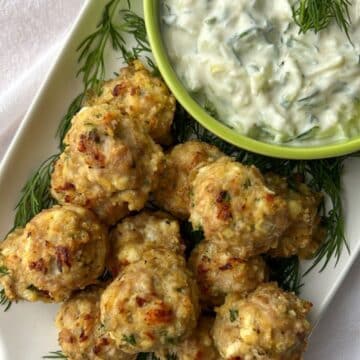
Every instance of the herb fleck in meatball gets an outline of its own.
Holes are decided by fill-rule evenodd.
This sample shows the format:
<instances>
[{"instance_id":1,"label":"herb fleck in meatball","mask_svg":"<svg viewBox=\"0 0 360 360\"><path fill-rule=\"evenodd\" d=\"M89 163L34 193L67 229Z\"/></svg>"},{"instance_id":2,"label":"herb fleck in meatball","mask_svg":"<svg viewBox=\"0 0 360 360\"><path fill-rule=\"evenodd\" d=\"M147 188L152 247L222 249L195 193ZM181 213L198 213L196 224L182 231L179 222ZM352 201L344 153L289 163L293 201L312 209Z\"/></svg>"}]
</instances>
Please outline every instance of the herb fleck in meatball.
<instances>
[{"instance_id":1,"label":"herb fleck in meatball","mask_svg":"<svg viewBox=\"0 0 360 360\"><path fill-rule=\"evenodd\" d=\"M306 317L311 308L311 303L300 299L292 293L288 293L282 290L274 283L267 283L259 286L254 292L247 295L242 295L235 293L229 294L226 298L225 304L218 309L213 331L214 342L221 355L225 359L238 359L251 360L255 359L288 360L300 360L306 347L306 340L310 333L310 325Z\"/></svg>"},{"instance_id":2,"label":"herb fleck in meatball","mask_svg":"<svg viewBox=\"0 0 360 360\"><path fill-rule=\"evenodd\" d=\"M273 174L269 174L265 177L269 187L273 189L285 199L287 203L290 225L280 238L278 246L274 249L270 249L270 255L277 257L289 257L294 255L298 255L302 258L307 259L313 257L323 240L326 232L323 226L320 225L321 219L319 213L319 207L323 197L321 193L314 192L305 184L299 181L295 181L292 187L289 187L286 179Z\"/></svg>"},{"instance_id":3,"label":"herb fleck in meatball","mask_svg":"<svg viewBox=\"0 0 360 360\"><path fill-rule=\"evenodd\" d=\"M5 241L0 244L1 262L10 273L0 279L9 299L13 300L22 299L33 301L41 300L51 302L59 302L68 298L74 290L84 288L88 285L96 283L99 276L103 273L108 250L108 238L106 229L90 211L76 206L66 205L68 206L57 206L43 211L32 219L23 229L19 229L9 235Z\"/></svg>"},{"instance_id":4,"label":"herb fleck in meatball","mask_svg":"<svg viewBox=\"0 0 360 360\"><path fill-rule=\"evenodd\" d=\"M114 341L109 335L105 333L104 328L100 321L100 296L103 291L102 289L88 289L77 294L61 306L56 318L56 324L59 331L59 342L63 352L67 356L68 360L135 360L136 356L124 353L117 346Z\"/></svg>"},{"instance_id":5,"label":"herb fleck in meatball","mask_svg":"<svg viewBox=\"0 0 360 360\"><path fill-rule=\"evenodd\" d=\"M176 146L165 157L165 170L160 178L159 185L154 194L154 198L157 205L168 211L175 216L182 219L187 219L189 215L191 184L191 179L194 172L198 168L223 156L223 153L215 147L206 143L197 141L190 141Z\"/></svg>"},{"instance_id":6,"label":"herb fleck in meatball","mask_svg":"<svg viewBox=\"0 0 360 360\"><path fill-rule=\"evenodd\" d=\"M255 290L258 285L266 280L267 276L267 272L266 265L263 259L259 256L243 260L238 257L236 252L231 248L227 248L216 243L204 241L199 244L193 251L189 260L189 265L196 277L200 292L200 300L205 304L210 306L223 304L226 294L233 292L238 292L240 293Z\"/></svg>"},{"instance_id":7,"label":"herb fleck in meatball","mask_svg":"<svg viewBox=\"0 0 360 360\"><path fill-rule=\"evenodd\" d=\"M128 113L130 117L135 119L140 122L141 127L146 129L155 142L166 145L171 142L170 130L174 115L176 104L175 98L170 92L161 78L152 75L144 66L140 61L136 60L129 66L121 69L118 78L105 82L102 88L102 92L100 96L93 96L88 99L88 105L110 104Z\"/></svg>"},{"instance_id":8,"label":"herb fleck in meatball","mask_svg":"<svg viewBox=\"0 0 360 360\"><path fill-rule=\"evenodd\" d=\"M198 295L195 281L185 267L185 262L183 258L167 250L157 249L145 253L141 261L128 265L109 286L102 295L101 302L101 319L106 329L116 341L122 350L131 353L153 351L160 347L178 343L188 336L196 326L198 314Z\"/></svg>"},{"instance_id":9,"label":"herb fleck in meatball","mask_svg":"<svg viewBox=\"0 0 360 360\"><path fill-rule=\"evenodd\" d=\"M131 211L140 210L144 207L150 192L157 186L158 175L163 165L163 154L159 146L155 144L139 125L125 114L107 105L103 105L83 109L72 121L72 125L65 139L66 148L57 162L52 177L52 195L61 203L73 203L93 210L106 223L113 224L126 215Z\"/></svg>"},{"instance_id":10,"label":"herb fleck in meatball","mask_svg":"<svg viewBox=\"0 0 360 360\"><path fill-rule=\"evenodd\" d=\"M179 344L166 349L159 350L154 354L161 360L167 360L171 359L182 360L220 360L222 359L215 347L211 336L211 332L214 321L213 318L205 316L199 319L198 327L194 331L192 335Z\"/></svg>"},{"instance_id":11,"label":"herb fleck in meatball","mask_svg":"<svg viewBox=\"0 0 360 360\"><path fill-rule=\"evenodd\" d=\"M200 168L193 182L192 205L190 209L190 220L194 228L202 228L206 239L227 244L237 248L238 256L245 259L265 252L276 247L280 236L288 226L287 206L285 200L269 189L265 184L263 176L254 166L245 166L228 158L222 158L213 163Z\"/></svg>"},{"instance_id":12,"label":"herb fleck in meatball","mask_svg":"<svg viewBox=\"0 0 360 360\"><path fill-rule=\"evenodd\" d=\"M162 212L153 212L145 211L137 215L123 219L111 233L110 240L111 245L110 258L110 270L115 277L121 269L125 266L138 261L142 259L143 254L148 250L159 248L167 249L182 256L184 250L184 246L181 239L179 225L178 221Z\"/></svg>"}]
</instances>

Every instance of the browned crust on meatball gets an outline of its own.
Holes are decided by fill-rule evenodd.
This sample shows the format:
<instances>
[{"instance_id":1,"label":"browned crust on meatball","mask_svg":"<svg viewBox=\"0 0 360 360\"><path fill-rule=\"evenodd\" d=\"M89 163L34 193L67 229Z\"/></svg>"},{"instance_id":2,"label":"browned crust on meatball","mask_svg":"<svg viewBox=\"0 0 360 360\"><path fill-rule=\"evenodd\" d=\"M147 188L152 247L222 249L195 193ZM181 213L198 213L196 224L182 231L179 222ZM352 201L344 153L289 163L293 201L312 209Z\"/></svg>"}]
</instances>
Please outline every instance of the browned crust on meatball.
<instances>
[{"instance_id":1,"label":"browned crust on meatball","mask_svg":"<svg viewBox=\"0 0 360 360\"><path fill-rule=\"evenodd\" d=\"M267 174L265 178L269 187L273 189L285 199L287 203L290 224L288 228L281 236L277 247L269 251L270 255L276 257L289 257L294 255L298 255L302 258L307 259L312 258L321 245L326 234L326 229L322 226L319 211L320 204L323 200L323 194L312 191L308 186L295 176L292 186L290 187L286 178L283 178L274 174Z\"/></svg>"},{"instance_id":2,"label":"browned crust on meatball","mask_svg":"<svg viewBox=\"0 0 360 360\"><path fill-rule=\"evenodd\" d=\"M311 327L306 318L312 306L310 302L299 299L295 294L283 291L274 283L261 284L254 292L247 295L234 293L228 295L224 305L217 309L217 314L213 332L214 343L224 359L247 359L300 360L306 348L306 340L310 333Z\"/></svg>"},{"instance_id":3,"label":"browned crust on meatball","mask_svg":"<svg viewBox=\"0 0 360 360\"><path fill-rule=\"evenodd\" d=\"M164 156L160 147L154 143L137 122L126 114L108 105L101 105L88 108L84 108L73 118L71 127L65 138L66 148L55 165L51 180L51 193L62 204L71 203L91 209L106 223L113 224L131 212L141 210L148 199L150 193L157 185L159 175L162 171L163 167Z\"/></svg>"},{"instance_id":4,"label":"browned crust on meatball","mask_svg":"<svg viewBox=\"0 0 360 360\"><path fill-rule=\"evenodd\" d=\"M125 112L132 118L139 122L143 128L147 130L154 141L160 144L167 145L171 144L171 127L174 116L176 105L176 101L174 97L170 92L164 82L160 77L154 76L149 72L139 60L136 60L127 67L122 68L118 77L103 84L101 95L90 95L87 101L88 106L107 104L111 105Z\"/></svg>"},{"instance_id":5,"label":"browned crust on meatball","mask_svg":"<svg viewBox=\"0 0 360 360\"><path fill-rule=\"evenodd\" d=\"M159 185L154 194L154 200L157 205L180 219L185 219L189 218L190 196L192 190L191 183L192 179L195 174L197 169L206 164L216 160L224 155L221 151L214 146L198 141L192 140L176 146L166 155L165 162L165 170L160 178Z\"/></svg>"}]
</instances>

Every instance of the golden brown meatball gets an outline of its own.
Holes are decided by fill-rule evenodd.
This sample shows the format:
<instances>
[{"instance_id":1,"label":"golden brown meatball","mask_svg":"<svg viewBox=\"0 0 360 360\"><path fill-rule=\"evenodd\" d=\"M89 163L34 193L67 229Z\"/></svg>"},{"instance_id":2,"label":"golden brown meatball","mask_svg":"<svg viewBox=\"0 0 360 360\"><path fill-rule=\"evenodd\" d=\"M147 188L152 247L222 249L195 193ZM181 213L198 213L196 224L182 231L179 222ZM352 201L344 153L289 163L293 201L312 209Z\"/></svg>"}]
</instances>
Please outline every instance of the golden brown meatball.
<instances>
[{"instance_id":1,"label":"golden brown meatball","mask_svg":"<svg viewBox=\"0 0 360 360\"><path fill-rule=\"evenodd\" d=\"M141 126L147 130L154 141L161 144L168 145L171 141L170 131L174 115L176 104L175 98L170 92L161 78L152 75L144 66L140 61L136 60L127 67L121 69L120 73L118 78L105 82L102 88L102 92L100 96L93 96L88 99L88 105L110 104L128 113L130 117L138 120Z\"/></svg>"},{"instance_id":2,"label":"golden brown meatball","mask_svg":"<svg viewBox=\"0 0 360 360\"><path fill-rule=\"evenodd\" d=\"M159 347L177 343L189 335L196 326L198 314L198 295L195 281L185 267L185 259L167 250L157 249L145 253L142 260L127 266L103 293L101 300L101 319L106 329L116 341L123 351L131 353L153 351Z\"/></svg>"},{"instance_id":3,"label":"golden brown meatball","mask_svg":"<svg viewBox=\"0 0 360 360\"><path fill-rule=\"evenodd\" d=\"M159 185L154 194L155 203L160 207L168 211L175 216L182 219L187 219L189 215L191 184L191 180L193 171L206 164L224 156L222 152L215 147L206 143L197 141L190 141L176 146L165 157L165 170L160 179Z\"/></svg>"},{"instance_id":4,"label":"golden brown meatball","mask_svg":"<svg viewBox=\"0 0 360 360\"><path fill-rule=\"evenodd\" d=\"M56 317L56 325L59 331L59 343L63 352L69 360L135 360L136 356L124 353L117 347L113 339L105 332L100 320L100 296L103 290L94 288L80 292L62 305Z\"/></svg>"},{"instance_id":5,"label":"golden brown meatball","mask_svg":"<svg viewBox=\"0 0 360 360\"><path fill-rule=\"evenodd\" d=\"M285 200L266 187L263 176L254 166L248 167L236 162L229 158L222 158L213 163L200 168L193 182L192 202L190 210L190 220L194 228L202 228L206 239L224 243L235 247L239 257L245 259L265 252L276 247L280 236L288 226L287 208Z\"/></svg>"},{"instance_id":6,"label":"golden brown meatball","mask_svg":"<svg viewBox=\"0 0 360 360\"><path fill-rule=\"evenodd\" d=\"M65 139L66 148L57 162L52 177L52 195L61 203L72 203L94 210L103 221L109 224L113 224L130 212L142 209L147 201L149 194L157 184L158 177L163 165L163 155L160 146L156 145L140 126L125 114L107 105L83 109L72 121L72 126Z\"/></svg>"},{"instance_id":7,"label":"golden brown meatball","mask_svg":"<svg viewBox=\"0 0 360 360\"><path fill-rule=\"evenodd\" d=\"M231 248L227 248L216 243L203 241L193 250L189 262L189 266L195 275L200 291L200 300L205 304L210 306L223 304L226 294L233 292L238 292L240 293L254 290L258 285L266 280L267 276L267 272L266 265L263 259L259 256L243 260L238 257L236 252Z\"/></svg>"},{"instance_id":8,"label":"golden brown meatball","mask_svg":"<svg viewBox=\"0 0 360 360\"><path fill-rule=\"evenodd\" d=\"M319 213L319 207L323 198L323 194L314 192L305 184L297 181L292 188L289 187L286 179L273 174L267 174L266 180L269 187L273 189L285 199L287 203L290 225L280 238L278 246L274 249L270 249L270 255L276 257L289 257L294 255L298 255L302 258L307 259L313 257L321 244L325 235L325 229L320 225L321 219Z\"/></svg>"},{"instance_id":9,"label":"golden brown meatball","mask_svg":"<svg viewBox=\"0 0 360 360\"><path fill-rule=\"evenodd\" d=\"M211 335L211 331L213 326L214 320L213 318L204 316L200 318L198 325L191 336L179 344L171 347L167 349L163 349L155 352L155 355L161 360L177 359L180 360L220 360L222 359L215 347Z\"/></svg>"},{"instance_id":10,"label":"golden brown meatball","mask_svg":"<svg viewBox=\"0 0 360 360\"><path fill-rule=\"evenodd\" d=\"M159 248L167 249L182 256L184 249L182 243L178 221L162 212L153 212L145 211L137 215L123 219L111 233L110 238L111 249L109 265L112 273L115 277L123 267L142 259L143 253L148 250Z\"/></svg>"},{"instance_id":11,"label":"golden brown meatball","mask_svg":"<svg viewBox=\"0 0 360 360\"><path fill-rule=\"evenodd\" d=\"M306 340L310 332L311 325L305 318L312 307L311 303L300 299L292 293L288 293L282 290L274 283L261 284L253 293L246 296L235 293L229 294L226 298L225 304L218 309L213 331L214 342L222 357L226 359L235 359L254 360L258 359L275 360L300 360L306 347Z\"/></svg>"},{"instance_id":12,"label":"golden brown meatball","mask_svg":"<svg viewBox=\"0 0 360 360\"><path fill-rule=\"evenodd\" d=\"M12 300L23 299L30 301L40 300L50 302L59 302L68 298L74 290L83 288L88 285L96 283L98 277L103 273L108 249L108 236L105 228L90 211L76 206L66 205L68 206L57 206L43 211L32 219L23 229L19 229L9 235L5 241L0 244L1 261L10 273L0 279L8 298Z\"/></svg>"}]
</instances>

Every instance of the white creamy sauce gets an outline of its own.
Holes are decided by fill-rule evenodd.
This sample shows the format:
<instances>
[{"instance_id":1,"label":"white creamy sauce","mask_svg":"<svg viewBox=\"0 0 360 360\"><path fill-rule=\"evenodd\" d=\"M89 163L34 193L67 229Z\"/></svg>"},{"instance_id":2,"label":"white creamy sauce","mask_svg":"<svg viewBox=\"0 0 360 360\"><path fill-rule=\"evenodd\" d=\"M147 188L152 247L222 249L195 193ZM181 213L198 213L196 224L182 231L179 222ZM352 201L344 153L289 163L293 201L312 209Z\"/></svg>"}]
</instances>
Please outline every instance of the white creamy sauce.
<instances>
[{"instance_id":1,"label":"white creamy sauce","mask_svg":"<svg viewBox=\"0 0 360 360\"><path fill-rule=\"evenodd\" d=\"M296 145L327 143L347 139L360 134L360 0L353 0L351 8L352 24L350 34L353 45L335 23L317 34L311 31L301 35L293 19L292 10L295 0L163 0L162 18L163 34L170 59L180 79L199 102L213 105L219 119L242 134L274 143L290 143Z\"/></svg>"}]
</instances>

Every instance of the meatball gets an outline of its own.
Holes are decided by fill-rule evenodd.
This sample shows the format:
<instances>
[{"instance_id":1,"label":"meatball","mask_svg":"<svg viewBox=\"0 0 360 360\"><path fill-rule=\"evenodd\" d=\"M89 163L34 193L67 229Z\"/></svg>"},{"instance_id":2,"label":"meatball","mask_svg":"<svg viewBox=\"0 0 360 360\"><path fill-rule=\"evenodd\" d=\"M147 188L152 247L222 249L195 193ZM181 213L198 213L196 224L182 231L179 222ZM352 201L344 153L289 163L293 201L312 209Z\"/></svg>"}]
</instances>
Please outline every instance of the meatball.
<instances>
[{"instance_id":1,"label":"meatball","mask_svg":"<svg viewBox=\"0 0 360 360\"><path fill-rule=\"evenodd\" d=\"M200 300L206 305L212 306L223 304L226 294L233 292L238 292L240 293L254 290L258 285L266 280L267 276L267 272L266 265L263 259L259 256L243 260L238 257L236 252L231 248L227 248L215 243L204 241L199 244L193 251L189 260L189 266L195 275L200 291Z\"/></svg>"},{"instance_id":2,"label":"meatball","mask_svg":"<svg viewBox=\"0 0 360 360\"><path fill-rule=\"evenodd\" d=\"M211 336L211 332L214 321L214 318L203 316L205 317L200 318L198 326L192 335L179 344L171 347L167 349L163 349L155 352L156 357L160 360L178 359L181 360L220 360L221 358L215 347Z\"/></svg>"},{"instance_id":3,"label":"meatball","mask_svg":"<svg viewBox=\"0 0 360 360\"><path fill-rule=\"evenodd\" d=\"M141 126L147 130L154 141L160 144L167 145L171 142L171 136L170 132L176 106L176 101L161 78L152 75L144 66L140 61L136 60L127 67L121 69L118 78L105 82L102 88L102 92L100 96L91 96L87 102L90 106L94 105L109 104L114 106L128 113L130 117L138 120Z\"/></svg>"},{"instance_id":4,"label":"meatball","mask_svg":"<svg viewBox=\"0 0 360 360\"><path fill-rule=\"evenodd\" d=\"M287 202L290 225L280 238L278 245L275 249L270 249L270 255L276 257L289 257L294 255L298 255L302 258L307 259L313 257L323 241L324 237L326 233L325 229L321 224L321 218L319 214L319 207L323 198L323 194L314 192L305 184L299 181L295 181L292 187L289 187L287 179L273 174L269 174L265 177L269 187L273 189L283 197Z\"/></svg>"},{"instance_id":5,"label":"meatball","mask_svg":"<svg viewBox=\"0 0 360 360\"><path fill-rule=\"evenodd\" d=\"M213 163L200 168L193 182L192 201L190 211L190 221L195 229L202 228L206 239L226 244L235 247L239 257L245 259L265 252L276 247L280 236L288 226L288 222L286 201L266 187L263 177L257 168L245 166L228 158L222 158Z\"/></svg>"},{"instance_id":6,"label":"meatball","mask_svg":"<svg viewBox=\"0 0 360 360\"><path fill-rule=\"evenodd\" d=\"M72 126L65 139L65 143L67 146L57 162L52 177L51 185L52 195L61 203L73 203L93 210L106 223L113 224L126 215L131 211L140 210L144 207L150 193L157 184L158 177L163 165L164 156L160 147L142 130L140 126L125 114L107 105L83 109L72 121Z\"/></svg>"},{"instance_id":7,"label":"meatball","mask_svg":"<svg viewBox=\"0 0 360 360\"><path fill-rule=\"evenodd\" d=\"M221 355L225 359L242 359L247 360L260 359L283 360L300 360L306 347L306 340L310 332L311 326L306 317L312 306L309 302L300 299L292 293L288 293L282 290L274 283L261 284L252 294L244 295L235 293L229 294L226 298L225 304L218 309L213 331L214 342Z\"/></svg>"},{"instance_id":8,"label":"meatball","mask_svg":"<svg viewBox=\"0 0 360 360\"><path fill-rule=\"evenodd\" d=\"M56 317L56 325L59 331L59 343L65 356L70 360L135 360L136 356L124 353L118 348L113 339L105 332L100 320L100 296L103 290L94 288L80 292L62 305Z\"/></svg>"},{"instance_id":9,"label":"meatball","mask_svg":"<svg viewBox=\"0 0 360 360\"><path fill-rule=\"evenodd\" d=\"M117 342L123 351L130 353L153 351L160 347L178 343L188 336L196 326L198 314L198 294L195 281L185 266L185 259L167 250L157 249L146 252L141 261L128 265L109 286L102 295L101 302L101 319L106 329Z\"/></svg>"},{"instance_id":10,"label":"meatball","mask_svg":"<svg viewBox=\"0 0 360 360\"><path fill-rule=\"evenodd\" d=\"M178 221L170 217L166 214L162 212L153 212L145 211L135 216L123 219L121 223L111 232L110 239L111 248L109 266L113 275L116 276L123 267L142 259L143 253L149 250L157 248L163 248L178 254L182 255L184 251L184 247L182 243Z\"/></svg>"},{"instance_id":11,"label":"meatball","mask_svg":"<svg viewBox=\"0 0 360 360\"><path fill-rule=\"evenodd\" d=\"M181 219L187 219L189 215L191 184L192 175L196 169L223 156L223 153L215 147L206 143L195 141L190 141L176 146L165 157L165 170L161 177L158 187L154 194L155 203L160 207L166 210L175 216Z\"/></svg>"},{"instance_id":12,"label":"meatball","mask_svg":"<svg viewBox=\"0 0 360 360\"><path fill-rule=\"evenodd\" d=\"M43 211L32 219L23 229L19 229L9 235L5 241L0 244L1 262L8 271L8 275L2 277L0 281L4 286L7 297L12 300L23 299L30 301L40 300L50 302L59 302L68 298L74 290L84 288L88 285L96 283L99 276L103 273L108 250L108 238L106 229L89 210L74 206L68 205L63 207L58 206Z\"/></svg>"}]
</instances>

